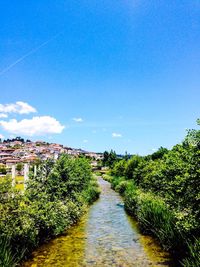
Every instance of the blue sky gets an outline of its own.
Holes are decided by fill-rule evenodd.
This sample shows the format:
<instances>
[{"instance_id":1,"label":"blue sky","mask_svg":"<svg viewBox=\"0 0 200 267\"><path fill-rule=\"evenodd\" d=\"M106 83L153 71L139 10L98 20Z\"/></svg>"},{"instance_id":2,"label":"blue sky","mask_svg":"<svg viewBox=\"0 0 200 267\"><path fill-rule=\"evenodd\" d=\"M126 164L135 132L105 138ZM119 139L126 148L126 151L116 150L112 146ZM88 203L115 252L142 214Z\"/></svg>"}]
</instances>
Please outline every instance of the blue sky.
<instances>
[{"instance_id":1,"label":"blue sky","mask_svg":"<svg viewBox=\"0 0 200 267\"><path fill-rule=\"evenodd\" d=\"M130 153L149 154L160 146L171 147L175 144L182 141L186 133L186 128L195 128L200 106L200 1L194 0L183 1L111 0L104 1L88 0L77 1L49 0L38 1L12 0L1 0L0 6L0 135L7 137L20 135L34 140L41 139L51 142L57 142L73 147L86 149L92 151L102 151L113 148L118 154L126 151Z\"/></svg>"}]
</instances>

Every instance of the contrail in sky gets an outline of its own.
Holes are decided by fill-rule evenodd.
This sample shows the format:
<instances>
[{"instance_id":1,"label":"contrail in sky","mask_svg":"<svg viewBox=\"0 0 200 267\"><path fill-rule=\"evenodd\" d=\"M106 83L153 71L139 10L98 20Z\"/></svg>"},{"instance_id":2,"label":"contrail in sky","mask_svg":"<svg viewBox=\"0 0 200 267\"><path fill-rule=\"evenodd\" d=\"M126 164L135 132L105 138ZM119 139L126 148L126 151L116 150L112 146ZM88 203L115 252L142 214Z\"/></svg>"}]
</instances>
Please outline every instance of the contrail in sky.
<instances>
[{"instance_id":1,"label":"contrail in sky","mask_svg":"<svg viewBox=\"0 0 200 267\"><path fill-rule=\"evenodd\" d=\"M53 40L63 32L64 31L60 32L55 35L35 48L31 50L27 53L21 57L19 58L7 67L5 68L1 71L0 72L0 76L7 72L8 71L20 62L24 60L24 59L37 51L41 48L46 45Z\"/></svg>"}]
</instances>

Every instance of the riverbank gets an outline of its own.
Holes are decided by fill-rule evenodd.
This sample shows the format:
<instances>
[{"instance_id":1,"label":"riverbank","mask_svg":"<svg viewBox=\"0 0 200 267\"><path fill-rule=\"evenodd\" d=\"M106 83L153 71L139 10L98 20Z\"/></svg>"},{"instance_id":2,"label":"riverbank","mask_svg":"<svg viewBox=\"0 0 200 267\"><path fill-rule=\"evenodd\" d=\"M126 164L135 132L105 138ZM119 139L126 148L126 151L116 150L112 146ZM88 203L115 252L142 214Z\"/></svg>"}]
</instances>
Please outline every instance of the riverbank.
<instances>
[{"instance_id":1,"label":"riverbank","mask_svg":"<svg viewBox=\"0 0 200 267\"><path fill-rule=\"evenodd\" d=\"M150 235L156 238L165 251L169 251L173 258L176 266L184 266L197 267L199 266L197 262L199 258L198 257L200 251L198 243L195 246L195 242L193 243L190 251L191 255L190 257L194 257L195 261L193 262L187 259L183 260L183 256L185 256L188 250L188 246L191 244L186 242L188 237L184 231L180 228L178 226L176 215L174 211L170 209L169 205L167 205L163 199L149 192L145 192L139 188L130 180L125 180L124 177L118 177L106 175L105 174L104 179L110 182L113 189L118 192L123 196L126 211L134 218L136 218L140 229L143 233Z\"/></svg>"},{"instance_id":2,"label":"riverbank","mask_svg":"<svg viewBox=\"0 0 200 267\"><path fill-rule=\"evenodd\" d=\"M24 263L23 267L29 267L33 266L42 267L60 266L65 267L85 267L89 266L106 267L112 267L121 266L125 267L134 266L139 267L156 266L163 267L170 266L170 258L168 253L164 252L152 238L148 236L140 234L136 223L124 210L123 201L119 194L110 188L110 184L99 177L99 183L101 190L100 198L93 204L77 225L71 227L65 234L58 237L45 244L36 250L32 255L32 259Z\"/></svg>"},{"instance_id":3,"label":"riverbank","mask_svg":"<svg viewBox=\"0 0 200 267\"><path fill-rule=\"evenodd\" d=\"M1 185L0 196L0 211L1 215L0 222L0 267L14 267L23 259L29 257L32 251L43 243L62 233L78 222L90 204L98 198L100 193L96 179L92 174L89 162L83 158L72 158L63 154L55 164L52 162L45 162L45 164L40 166L40 173L37 174L37 177L30 177L26 190L23 195L18 191L12 189L10 180L4 180Z\"/></svg>"},{"instance_id":4,"label":"riverbank","mask_svg":"<svg viewBox=\"0 0 200 267\"><path fill-rule=\"evenodd\" d=\"M117 158L114 152L104 152L104 166L109 166L111 178L112 187L124 196L126 210L138 220L140 227L144 232L149 233L157 238L162 246L168 251L173 254L181 266L190 267L200 267L200 177L199 167L200 165L200 130L189 130L182 143L176 145L170 149L162 147L150 155L142 156L136 154L130 157L126 154L124 158ZM199 119L196 123L200 124Z\"/></svg>"}]
</instances>

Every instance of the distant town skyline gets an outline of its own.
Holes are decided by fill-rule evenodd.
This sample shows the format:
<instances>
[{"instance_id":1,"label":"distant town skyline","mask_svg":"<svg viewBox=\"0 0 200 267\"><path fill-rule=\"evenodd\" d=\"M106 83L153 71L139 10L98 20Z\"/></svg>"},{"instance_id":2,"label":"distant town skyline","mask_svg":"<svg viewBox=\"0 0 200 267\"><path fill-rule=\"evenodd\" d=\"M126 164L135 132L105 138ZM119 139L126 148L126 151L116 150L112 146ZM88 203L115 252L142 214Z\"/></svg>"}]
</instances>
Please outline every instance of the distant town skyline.
<instances>
[{"instance_id":1,"label":"distant town skyline","mask_svg":"<svg viewBox=\"0 0 200 267\"><path fill-rule=\"evenodd\" d=\"M26 139L54 142L75 148L81 148L88 151L101 152L112 149L121 154L127 152L131 154L151 154L161 146L169 148L183 140L187 129L196 128L196 119L200 117L199 113L200 85L200 55L199 51L200 43L200 5L198 1L181 1L176 0L172 2L143 0L139 1L126 0L114 1L66 1L62 0L56 1L9 1L1 1L0 7L1 39L0 52L1 56L0 71L0 138L11 138L20 136Z\"/></svg>"}]
</instances>

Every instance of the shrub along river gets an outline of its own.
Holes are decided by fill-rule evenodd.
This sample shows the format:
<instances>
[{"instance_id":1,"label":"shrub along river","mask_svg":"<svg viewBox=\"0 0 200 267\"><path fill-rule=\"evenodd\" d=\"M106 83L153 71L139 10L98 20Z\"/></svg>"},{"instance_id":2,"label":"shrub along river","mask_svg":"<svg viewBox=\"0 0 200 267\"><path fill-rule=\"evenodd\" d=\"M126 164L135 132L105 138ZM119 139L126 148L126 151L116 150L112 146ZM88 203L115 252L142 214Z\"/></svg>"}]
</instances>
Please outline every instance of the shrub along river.
<instances>
[{"instance_id":1,"label":"shrub along river","mask_svg":"<svg viewBox=\"0 0 200 267\"><path fill-rule=\"evenodd\" d=\"M109 183L100 178L99 179L99 183L102 191L99 200L93 204L88 212L77 225L74 226L64 234L52 240L48 243L43 245L34 252L31 259L22 265L24 267L48 267L52 266L56 267L97 266L101 267L106 266L124 267L131 266L143 267L148 266L170 266L170 256L160 248L158 244L151 237L143 235L139 232L136 222L125 213L123 205L123 201L119 194L112 190Z\"/></svg>"}]
</instances>

